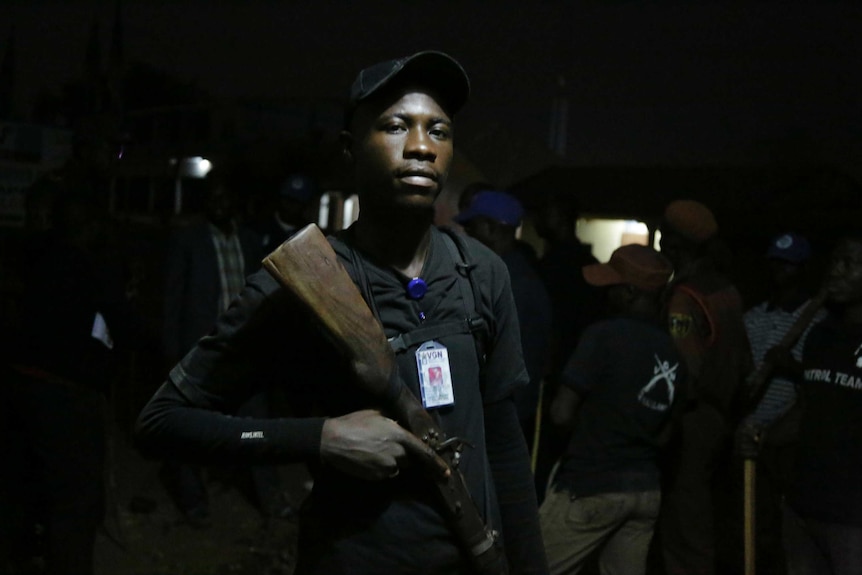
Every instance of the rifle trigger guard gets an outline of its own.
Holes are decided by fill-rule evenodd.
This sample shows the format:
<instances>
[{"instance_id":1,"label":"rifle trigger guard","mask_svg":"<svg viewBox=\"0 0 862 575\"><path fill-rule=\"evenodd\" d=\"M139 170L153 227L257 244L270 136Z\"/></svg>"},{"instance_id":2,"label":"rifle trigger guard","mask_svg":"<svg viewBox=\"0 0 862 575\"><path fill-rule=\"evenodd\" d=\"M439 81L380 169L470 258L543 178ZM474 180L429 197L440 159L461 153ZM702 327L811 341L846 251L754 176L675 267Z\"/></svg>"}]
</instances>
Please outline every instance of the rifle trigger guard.
<instances>
[{"instance_id":1,"label":"rifle trigger guard","mask_svg":"<svg viewBox=\"0 0 862 575\"><path fill-rule=\"evenodd\" d=\"M451 459L450 464L453 469L458 469L462 451L465 444L470 447L474 447L471 444L458 437L451 437L440 443L434 447L436 453L441 454L446 451L451 451Z\"/></svg>"},{"instance_id":2,"label":"rifle trigger guard","mask_svg":"<svg viewBox=\"0 0 862 575\"><path fill-rule=\"evenodd\" d=\"M435 446L435 450L438 454L451 448L455 451L460 451L462 446L466 445L471 448L474 446L472 444L460 438L456 437L451 437L442 442Z\"/></svg>"}]
</instances>

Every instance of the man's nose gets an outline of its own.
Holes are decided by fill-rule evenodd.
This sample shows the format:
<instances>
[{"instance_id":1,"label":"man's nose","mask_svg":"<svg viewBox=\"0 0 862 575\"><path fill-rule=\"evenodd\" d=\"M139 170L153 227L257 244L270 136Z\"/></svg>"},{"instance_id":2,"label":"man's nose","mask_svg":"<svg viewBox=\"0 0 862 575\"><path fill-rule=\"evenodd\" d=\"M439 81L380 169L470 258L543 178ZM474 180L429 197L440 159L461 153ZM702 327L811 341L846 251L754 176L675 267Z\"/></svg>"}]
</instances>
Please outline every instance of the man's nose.
<instances>
[{"instance_id":1,"label":"man's nose","mask_svg":"<svg viewBox=\"0 0 862 575\"><path fill-rule=\"evenodd\" d=\"M436 158L436 148L433 141L425 131L420 129L409 130L405 147L405 156L410 157L418 157L432 161Z\"/></svg>"}]
</instances>

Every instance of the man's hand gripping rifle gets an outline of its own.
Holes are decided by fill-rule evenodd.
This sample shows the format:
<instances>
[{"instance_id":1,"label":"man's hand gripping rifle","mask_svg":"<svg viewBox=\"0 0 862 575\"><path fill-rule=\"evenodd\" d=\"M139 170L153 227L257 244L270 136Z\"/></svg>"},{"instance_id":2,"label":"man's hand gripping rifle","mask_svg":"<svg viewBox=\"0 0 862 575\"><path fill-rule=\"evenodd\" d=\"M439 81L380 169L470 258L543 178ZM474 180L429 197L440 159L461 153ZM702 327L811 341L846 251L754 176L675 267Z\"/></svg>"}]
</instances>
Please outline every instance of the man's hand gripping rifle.
<instances>
[{"instance_id":1,"label":"man's hand gripping rifle","mask_svg":"<svg viewBox=\"0 0 862 575\"><path fill-rule=\"evenodd\" d=\"M400 378L394 354L381 327L324 236L316 225L310 223L263 260L263 265L275 279L313 313L343 355L349 360L359 386L379 399L384 412L432 448L422 462L440 495L447 519L458 541L468 555L477 572L482 575L504 575L509 570L500 546L494 544L497 535L485 524L458 468L459 459L463 442L457 438L448 438Z\"/></svg>"}]
</instances>

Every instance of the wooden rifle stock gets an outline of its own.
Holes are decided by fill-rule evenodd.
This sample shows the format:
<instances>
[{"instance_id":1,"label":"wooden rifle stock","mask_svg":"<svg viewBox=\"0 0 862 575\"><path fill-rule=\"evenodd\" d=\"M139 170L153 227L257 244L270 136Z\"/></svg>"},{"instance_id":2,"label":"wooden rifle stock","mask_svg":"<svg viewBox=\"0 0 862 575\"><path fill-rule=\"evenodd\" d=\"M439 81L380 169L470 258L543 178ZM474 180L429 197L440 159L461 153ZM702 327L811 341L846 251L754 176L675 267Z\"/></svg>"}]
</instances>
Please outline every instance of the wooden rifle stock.
<instances>
[{"instance_id":1,"label":"wooden rifle stock","mask_svg":"<svg viewBox=\"0 0 862 575\"><path fill-rule=\"evenodd\" d=\"M505 575L508 570L501 548L494 544L497 535L485 524L458 468L462 443L455 438L448 439L416 397L400 379L394 354L381 327L329 243L316 225L310 223L264 259L263 265L274 278L312 312L339 350L349 361L359 386L379 399L385 412L395 418L404 427L430 445L447 464L451 472L446 478L436 469L430 475L441 497L448 521L456 538L480 575Z\"/></svg>"}]
</instances>

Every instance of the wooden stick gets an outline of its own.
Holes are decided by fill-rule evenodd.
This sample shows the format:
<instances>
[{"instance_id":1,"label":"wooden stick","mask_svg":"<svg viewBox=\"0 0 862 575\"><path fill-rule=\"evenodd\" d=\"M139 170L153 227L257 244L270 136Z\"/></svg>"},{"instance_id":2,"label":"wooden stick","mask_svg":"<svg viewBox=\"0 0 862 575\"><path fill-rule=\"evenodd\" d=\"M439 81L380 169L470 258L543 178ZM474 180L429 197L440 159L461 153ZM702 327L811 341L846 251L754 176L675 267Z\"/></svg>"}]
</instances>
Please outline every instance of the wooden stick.
<instances>
[{"instance_id":1,"label":"wooden stick","mask_svg":"<svg viewBox=\"0 0 862 575\"><path fill-rule=\"evenodd\" d=\"M535 474L537 464L537 460L540 443L540 435L542 422L543 404L543 399L545 384L544 378L541 378L539 385L539 389L538 404L536 409L535 422L532 446L531 459L531 471Z\"/></svg>"},{"instance_id":2,"label":"wooden stick","mask_svg":"<svg viewBox=\"0 0 862 575\"><path fill-rule=\"evenodd\" d=\"M745 575L755 575L756 567L756 500L755 496L756 478L756 461L753 459L744 459L744 556L745 560L744 571Z\"/></svg>"}]
</instances>

